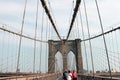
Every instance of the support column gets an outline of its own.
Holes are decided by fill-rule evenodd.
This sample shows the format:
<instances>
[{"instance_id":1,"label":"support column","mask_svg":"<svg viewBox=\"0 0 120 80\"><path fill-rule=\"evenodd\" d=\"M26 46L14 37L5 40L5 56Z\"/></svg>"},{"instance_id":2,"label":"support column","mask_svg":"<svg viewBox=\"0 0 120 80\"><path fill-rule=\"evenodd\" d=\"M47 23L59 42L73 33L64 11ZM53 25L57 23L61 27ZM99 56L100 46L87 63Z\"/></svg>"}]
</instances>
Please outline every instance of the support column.
<instances>
[{"instance_id":1,"label":"support column","mask_svg":"<svg viewBox=\"0 0 120 80\"><path fill-rule=\"evenodd\" d=\"M66 52L63 56L63 70L67 69L67 57Z\"/></svg>"},{"instance_id":2,"label":"support column","mask_svg":"<svg viewBox=\"0 0 120 80\"><path fill-rule=\"evenodd\" d=\"M78 73L82 73L83 71L83 64L81 51L81 40L79 39L77 39L75 40L77 49L76 59L76 63L77 71Z\"/></svg>"},{"instance_id":3,"label":"support column","mask_svg":"<svg viewBox=\"0 0 120 80\"><path fill-rule=\"evenodd\" d=\"M53 41L51 40L49 40L48 44L49 42L49 51L48 64L48 73L54 73L55 71L55 57L54 53L53 49L54 51L53 46Z\"/></svg>"}]
</instances>

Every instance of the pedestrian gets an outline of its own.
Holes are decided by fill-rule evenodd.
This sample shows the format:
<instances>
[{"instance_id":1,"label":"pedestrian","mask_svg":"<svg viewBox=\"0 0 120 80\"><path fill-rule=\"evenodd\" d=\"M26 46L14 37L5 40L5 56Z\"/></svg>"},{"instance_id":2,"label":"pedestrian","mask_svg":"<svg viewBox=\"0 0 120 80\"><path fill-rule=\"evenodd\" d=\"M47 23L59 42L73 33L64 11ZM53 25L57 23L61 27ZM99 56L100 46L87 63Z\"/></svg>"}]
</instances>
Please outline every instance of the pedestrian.
<instances>
[{"instance_id":1,"label":"pedestrian","mask_svg":"<svg viewBox=\"0 0 120 80\"><path fill-rule=\"evenodd\" d=\"M75 70L73 70L72 77L73 80L77 80L78 76Z\"/></svg>"},{"instance_id":2,"label":"pedestrian","mask_svg":"<svg viewBox=\"0 0 120 80\"><path fill-rule=\"evenodd\" d=\"M68 72L67 80L72 80L72 74L70 70Z\"/></svg>"},{"instance_id":3,"label":"pedestrian","mask_svg":"<svg viewBox=\"0 0 120 80\"><path fill-rule=\"evenodd\" d=\"M63 80L67 80L67 77L68 73L66 69L65 69L63 73Z\"/></svg>"}]
</instances>

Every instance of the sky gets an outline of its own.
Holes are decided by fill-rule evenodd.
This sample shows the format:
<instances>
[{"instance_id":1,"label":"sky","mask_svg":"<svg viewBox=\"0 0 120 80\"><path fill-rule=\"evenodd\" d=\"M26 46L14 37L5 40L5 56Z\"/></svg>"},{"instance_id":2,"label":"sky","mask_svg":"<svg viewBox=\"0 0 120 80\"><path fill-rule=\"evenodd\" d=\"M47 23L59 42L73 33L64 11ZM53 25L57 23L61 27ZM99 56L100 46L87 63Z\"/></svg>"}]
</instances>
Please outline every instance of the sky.
<instances>
[{"instance_id":1,"label":"sky","mask_svg":"<svg viewBox=\"0 0 120 80\"><path fill-rule=\"evenodd\" d=\"M53 19L56 25L58 31L63 40L64 39L65 39L67 35L74 8L76 0L46 0L47 5L48 5ZM20 33L20 31L22 23L23 13L24 8L25 0L1 0L0 3L0 27L3 26L7 29ZM120 24L120 4L119 6L120 0L97 0L98 2L100 13L104 30L105 31L106 31L119 26ZM24 28L23 33L25 35L27 35L31 37L34 37L35 32L36 14L37 0L28 0L26 11ZM46 35L52 36L48 39L58 40L57 36L47 17L45 13L43 14L43 9L40 2L39 2L38 21L37 35L37 39L41 39L41 30L42 22L44 27L43 30L43 40L47 41L46 40ZM100 25L98 16L96 8L95 1L93 0L85 0L88 17L88 21L90 29L90 32L91 36L101 33ZM6 33L0 30L0 43L2 46L0 46L1 52L7 53L3 47L4 45L4 48L8 47L9 51L10 55L12 55L11 51L14 50L14 55L16 51L17 52L18 49L15 48L19 46L17 46L19 41L19 37ZM79 13L78 12L77 17L75 23L73 26L73 29L71 33L70 39L72 39L79 38L83 39L81 28L80 18L84 19L83 20L83 25L85 36L85 38L88 38L87 27L85 17L84 7L83 4L83 0L81 0L80 8L82 15L81 17ZM22 45L24 46L22 50L27 53L26 56L33 56L34 49L33 48L34 42L30 40L26 39L23 39L23 41ZM38 43L37 46L37 51L40 52L39 45L41 43ZM12 44L13 46L13 48L9 48ZM5 53L3 56L7 57L7 55ZM44 19L43 21L42 17L44 14ZM49 31L49 26L51 30L49 33ZM78 29L80 34L77 34L78 31ZM43 57L45 57L45 54L43 54ZM48 33L46 33L46 29L48 32ZM29 53L33 55L31 55L27 54ZM26 60L26 64L28 60ZM22 67L24 68L24 64ZM74 38L75 33L76 35ZM31 51L28 50L31 49ZM44 66L46 65L44 64L43 64ZM77 28L76 26L77 24Z\"/></svg>"},{"instance_id":2,"label":"sky","mask_svg":"<svg viewBox=\"0 0 120 80\"><path fill-rule=\"evenodd\" d=\"M48 0L45 2L51 2L47 5L50 5L50 9L52 16L55 21L55 23L57 27L58 31L61 36L65 36L67 35L70 24L71 17L73 13L73 5L75 5L75 0L68 0L70 1L64 0L59 0L61 1L55 0ZM17 1L9 0L1 0L0 5L3 7L0 7L0 17L1 17L0 21L1 25L6 24L11 27L8 27L13 30L12 28L19 31L21 26L23 12L24 6L24 0L15 0ZM113 25L119 24L120 18L119 13L120 15L119 8L119 0L99 0L98 3L100 10L102 20L104 28L106 29ZM25 23L25 26L24 33L28 34L30 33L34 33L34 27L32 26L35 26L35 18L36 6L36 2L37 0L34 1L28 0L27 7ZM94 0L85 0L87 5L87 10L89 23L91 34L98 34L96 33L101 31L97 31L96 26L100 25L99 24L98 16L96 10L96 8ZM82 15L84 19L85 14L84 16L83 5L83 1L82 1L80 6L82 11ZM39 9L40 13L42 8L40 2L40 11ZM87 35L87 32L85 28L86 33ZM40 15L41 17L41 12ZM79 22L78 24L80 25ZM28 27L29 25L29 29ZM79 14L78 15L79 17ZM94 27L91 27L92 26Z\"/></svg>"}]
</instances>

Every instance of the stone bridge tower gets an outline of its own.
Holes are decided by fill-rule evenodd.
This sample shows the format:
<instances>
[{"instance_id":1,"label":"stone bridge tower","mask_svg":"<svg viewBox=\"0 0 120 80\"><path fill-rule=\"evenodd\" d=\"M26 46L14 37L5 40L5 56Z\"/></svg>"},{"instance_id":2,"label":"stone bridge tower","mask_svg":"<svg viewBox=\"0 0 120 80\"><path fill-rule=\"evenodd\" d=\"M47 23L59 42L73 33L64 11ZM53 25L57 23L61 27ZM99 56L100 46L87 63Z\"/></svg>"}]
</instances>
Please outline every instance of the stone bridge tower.
<instances>
[{"instance_id":1,"label":"stone bridge tower","mask_svg":"<svg viewBox=\"0 0 120 80\"><path fill-rule=\"evenodd\" d=\"M79 39L75 39L77 40L69 40L65 41L67 40L57 41L49 40L49 44L48 42L49 46L49 50L48 65L48 72L50 73L54 73L55 71L55 63L54 65L55 59L55 54L59 51L60 51L63 57L63 69L67 69L67 55L71 50L74 54L76 59L76 64L77 72L80 73L83 71L82 55L81 52L81 40Z\"/></svg>"}]
</instances>

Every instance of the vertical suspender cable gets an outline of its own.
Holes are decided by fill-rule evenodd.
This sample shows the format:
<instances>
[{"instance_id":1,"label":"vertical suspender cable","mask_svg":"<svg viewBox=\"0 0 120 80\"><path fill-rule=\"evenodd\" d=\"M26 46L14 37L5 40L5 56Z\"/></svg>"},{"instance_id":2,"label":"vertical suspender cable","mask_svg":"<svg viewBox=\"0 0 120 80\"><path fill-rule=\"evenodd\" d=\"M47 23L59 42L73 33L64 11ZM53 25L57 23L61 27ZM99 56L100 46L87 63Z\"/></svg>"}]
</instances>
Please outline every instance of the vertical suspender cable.
<instances>
[{"instance_id":1,"label":"vertical suspender cable","mask_svg":"<svg viewBox=\"0 0 120 80\"><path fill-rule=\"evenodd\" d=\"M51 32L50 21L49 24L49 33L48 36L50 40L51 38Z\"/></svg>"},{"instance_id":2,"label":"vertical suspender cable","mask_svg":"<svg viewBox=\"0 0 120 80\"><path fill-rule=\"evenodd\" d=\"M2 51L1 55L0 59L1 57L1 63L0 65L1 69L1 73L3 70L2 71L3 67L3 63L4 53L4 42L5 38L4 40L5 36L3 36L2 37L2 48L1 53ZM3 31L4 34L3 35L5 34L5 31Z\"/></svg>"},{"instance_id":3,"label":"vertical suspender cable","mask_svg":"<svg viewBox=\"0 0 120 80\"><path fill-rule=\"evenodd\" d=\"M111 69L110 64L108 52L107 46L105 38L105 35L103 34L103 38L105 49L107 57L108 65L109 69L109 73L111 80L112 78ZM99 19L101 28L102 34L103 32L104 34L103 26L101 18L99 9L98 5L97 0L95 0L96 5L98 14Z\"/></svg>"},{"instance_id":4,"label":"vertical suspender cable","mask_svg":"<svg viewBox=\"0 0 120 80\"><path fill-rule=\"evenodd\" d=\"M119 71L120 73L120 60L119 63L118 62L119 66ZM119 57L119 61L120 59L120 53L118 59ZM119 29L119 33L120 35L120 31ZM118 39L119 39L119 38L118 37Z\"/></svg>"},{"instance_id":5,"label":"vertical suspender cable","mask_svg":"<svg viewBox=\"0 0 120 80\"><path fill-rule=\"evenodd\" d=\"M92 49L91 40L89 39L90 50L91 56L92 66L93 74L93 78L94 76L94 69L93 56ZM90 34L89 27L87 14L85 1L83 0L85 11L86 20L87 24L88 36L90 39Z\"/></svg>"},{"instance_id":6,"label":"vertical suspender cable","mask_svg":"<svg viewBox=\"0 0 120 80\"><path fill-rule=\"evenodd\" d=\"M8 45L7 50L8 48L7 53L7 68L6 72L8 72L8 64L9 58L10 52L9 54L10 50L9 52L10 46L10 35L8 35Z\"/></svg>"},{"instance_id":7,"label":"vertical suspender cable","mask_svg":"<svg viewBox=\"0 0 120 80\"><path fill-rule=\"evenodd\" d=\"M83 21L82 23L83 20L82 19L81 10L79 8L80 16L81 18L80 18L82 30L82 35L84 40L85 38L83 26ZM85 41L83 42L85 50L86 61L87 71L89 70L88 65L87 52L86 48Z\"/></svg>"},{"instance_id":8,"label":"vertical suspender cable","mask_svg":"<svg viewBox=\"0 0 120 80\"><path fill-rule=\"evenodd\" d=\"M40 44L40 59L39 70L40 74L41 72L41 65L42 61L41 63L42 59L41 60L42 56L42 42ZM44 8L43 10L42 16L42 20L41 31L41 39L42 41L43 34L43 29L44 17Z\"/></svg>"},{"instance_id":9,"label":"vertical suspender cable","mask_svg":"<svg viewBox=\"0 0 120 80\"><path fill-rule=\"evenodd\" d=\"M70 12L69 23L70 25L70 23L72 12L74 9L74 0L72 2L71 12L70 10Z\"/></svg>"},{"instance_id":10,"label":"vertical suspender cable","mask_svg":"<svg viewBox=\"0 0 120 80\"><path fill-rule=\"evenodd\" d=\"M47 47L47 43L46 44L46 50L45 61L46 65L45 63L46 73L47 71L47 51L48 51ZM46 21L47 19L46 24L46 41L47 41L48 35L47 36L48 32L48 21L46 16Z\"/></svg>"},{"instance_id":11,"label":"vertical suspender cable","mask_svg":"<svg viewBox=\"0 0 120 80\"><path fill-rule=\"evenodd\" d=\"M20 56L21 46L22 36L20 36L19 45L18 54L17 63L16 76L18 75L19 67L20 60ZM24 22L26 10L27 0L25 0L25 5L24 10L22 23L21 32L20 34L22 35L23 31ZM17 76L16 79L17 80Z\"/></svg>"},{"instance_id":12,"label":"vertical suspender cable","mask_svg":"<svg viewBox=\"0 0 120 80\"><path fill-rule=\"evenodd\" d=\"M39 0L37 0L37 5L36 18L36 22L35 26L36 24L35 29L35 35L34 39L35 37L34 44L34 55L33 68L33 73L35 73L35 63L36 51L36 41L37 29L38 17L38 12Z\"/></svg>"},{"instance_id":13,"label":"vertical suspender cable","mask_svg":"<svg viewBox=\"0 0 120 80\"><path fill-rule=\"evenodd\" d=\"M116 43L117 51L118 61L118 65L119 63L119 54L118 43L117 33L115 32L116 39ZM119 69L119 64L118 66L118 71Z\"/></svg>"},{"instance_id":14,"label":"vertical suspender cable","mask_svg":"<svg viewBox=\"0 0 120 80\"><path fill-rule=\"evenodd\" d=\"M78 25L78 18L76 16L76 26L78 27L76 27L78 31L77 30L78 34L78 39L80 37L80 33Z\"/></svg>"},{"instance_id":15,"label":"vertical suspender cable","mask_svg":"<svg viewBox=\"0 0 120 80\"><path fill-rule=\"evenodd\" d=\"M111 32L111 36L112 40L111 38L112 42L112 49L110 49L114 51L112 52L115 52L114 41L113 35L114 37L113 32ZM112 66L116 67L114 66L116 66L115 62L116 62L114 58L113 61L114 62ZM115 58L115 53L113 54L114 56ZM113 28L112 29L113 31Z\"/></svg>"},{"instance_id":16,"label":"vertical suspender cable","mask_svg":"<svg viewBox=\"0 0 120 80\"><path fill-rule=\"evenodd\" d=\"M76 16L74 27L75 25L74 30L75 34L75 38L77 38L79 33L78 34L77 23L77 18Z\"/></svg>"}]
</instances>

